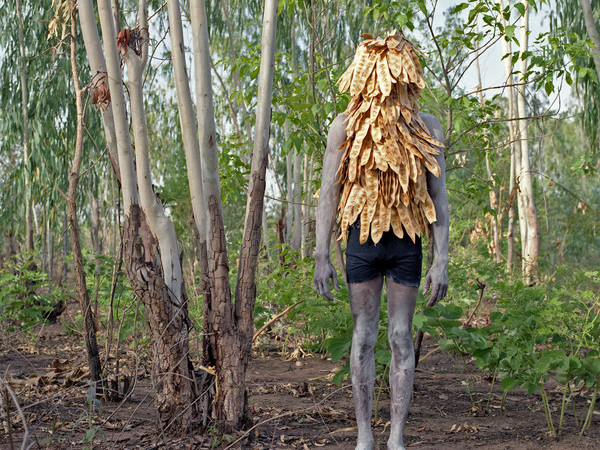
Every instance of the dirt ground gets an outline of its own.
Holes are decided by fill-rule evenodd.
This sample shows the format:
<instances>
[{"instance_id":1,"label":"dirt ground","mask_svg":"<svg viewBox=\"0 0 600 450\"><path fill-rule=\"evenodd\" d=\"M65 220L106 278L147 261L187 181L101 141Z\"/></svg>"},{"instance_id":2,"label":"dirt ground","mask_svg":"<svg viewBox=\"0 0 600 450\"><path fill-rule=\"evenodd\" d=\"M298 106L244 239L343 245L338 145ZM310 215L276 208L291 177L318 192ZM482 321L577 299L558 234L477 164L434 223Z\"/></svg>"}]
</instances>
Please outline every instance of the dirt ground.
<instances>
[{"instance_id":1,"label":"dirt ground","mask_svg":"<svg viewBox=\"0 0 600 450\"><path fill-rule=\"evenodd\" d=\"M103 402L100 409L91 413L86 398L87 392L84 348L79 338L66 333L60 324L46 326L33 334L33 339L10 340L4 337L0 349L0 376L8 382L17 397L28 427L28 440L32 448L69 449L91 447L81 442L86 433L95 433L93 448L129 449L203 449L213 448L274 449L286 448L309 449L352 449L356 433L351 390L348 382L339 387L330 382L331 377L342 365L313 354L289 360L290 353L283 355L275 349L256 349L248 371L249 401L255 426L248 431L234 436L199 435L176 439L164 439L157 431L150 377L143 363L139 364L131 396L126 402ZM415 375L415 387L405 437L406 447L424 449L467 449L483 447L487 449L600 449L600 413L595 413L591 427L583 437L578 437L575 415L581 422L590 394L576 396L564 419L565 425L561 438L553 438L548 434L546 421L540 398L517 390L508 395L502 408L502 391L470 363L438 351L433 340L425 340L422 355L426 355ZM9 426L3 405L1 414L0 449L10 449L11 434L14 448L20 448L24 433L23 421L11 402ZM389 402L387 390L376 387L376 416L373 421L378 448L384 449L389 432ZM553 391L550 385L553 418L558 422L561 393Z\"/></svg>"}]
</instances>

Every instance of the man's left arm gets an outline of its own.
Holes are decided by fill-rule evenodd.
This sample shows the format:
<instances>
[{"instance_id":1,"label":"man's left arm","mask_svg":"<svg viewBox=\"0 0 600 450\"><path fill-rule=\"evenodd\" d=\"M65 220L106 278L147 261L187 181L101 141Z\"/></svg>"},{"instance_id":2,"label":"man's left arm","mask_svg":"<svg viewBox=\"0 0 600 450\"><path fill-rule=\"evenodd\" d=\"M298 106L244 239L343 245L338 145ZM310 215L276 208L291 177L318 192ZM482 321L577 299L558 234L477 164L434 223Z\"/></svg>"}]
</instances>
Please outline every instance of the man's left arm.
<instances>
[{"instance_id":1,"label":"man's left arm","mask_svg":"<svg viewBox=\"0 0 600 450\"><path fill-rule=\"evenodd\" d=\"M423 290L425 294L431 287L431 294L426 305L431 307L441 300L446 296L448 287L448 252L449 230L449 211L446 187L444 150L441 149L440 154L435 156L440 168L440 176L436 177L428 171L427 178L428 191L435 207L437 220L430 225L431 235L433 243L433 263L426 275ZM433 137L443 143L443 132L439 121L434 116L422 114L422 117Z\"/></svg>"}]
</instances>

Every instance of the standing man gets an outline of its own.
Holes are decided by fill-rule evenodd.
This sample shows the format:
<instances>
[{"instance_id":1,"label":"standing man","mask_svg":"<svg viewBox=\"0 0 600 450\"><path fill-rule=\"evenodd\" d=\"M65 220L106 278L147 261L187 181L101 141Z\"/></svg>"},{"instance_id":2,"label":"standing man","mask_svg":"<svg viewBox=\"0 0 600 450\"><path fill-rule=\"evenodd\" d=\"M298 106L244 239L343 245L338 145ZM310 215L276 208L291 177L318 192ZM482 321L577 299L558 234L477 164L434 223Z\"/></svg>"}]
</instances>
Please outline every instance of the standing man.
<instances>
[{"instance_id":1,"label":"standing man","mask_svg":"<svg viewBox=\"0 0 600 450\"><path fill-rule=\"evenodd\" d=\"M394 31L384 39L374 39L372 35L364 35L352 63L339 81L340 91L350 90L351 100L346 111L334 119L328 135L317 214L314 282L317 293L333 301L329 279L338 290L337 274L329 258L330 239L337 212L341 238L347 241L347 280L354 325L350 367L358 431L357 450L373 450L374 442L371 426L373 390L375 377L374 347L377 339L381 293L385 278L388 307L388 337L392 353L389 378L391 393L391 427L388 449L404 449L403 436L412 390L415 364L413 347L412 322L420 281L422 260L421 235L428 232L433 240L434 261L425 278L424 293L431 289L428 306L433 306L446 296L448 284L448 203L445 182L445 161L442 149L443 133L439 121L431 115L419 114L417 101L424 84L423 74L414 45Z\"/></svg>"}]
</instances>

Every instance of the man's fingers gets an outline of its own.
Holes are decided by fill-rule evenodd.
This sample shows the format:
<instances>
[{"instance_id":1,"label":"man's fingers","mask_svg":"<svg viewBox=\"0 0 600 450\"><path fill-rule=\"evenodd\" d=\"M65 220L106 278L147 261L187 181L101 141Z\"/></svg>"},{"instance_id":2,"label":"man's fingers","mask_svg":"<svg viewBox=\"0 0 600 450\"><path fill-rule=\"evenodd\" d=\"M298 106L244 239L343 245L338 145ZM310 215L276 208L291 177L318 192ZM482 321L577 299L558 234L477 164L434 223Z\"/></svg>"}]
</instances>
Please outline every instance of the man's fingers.
<instances>
[{"instance_id":1,"label":"man's fingers","mask_svg":"<svg viewBox=\"0 0 600 450\"><path fill-rule=\"evenodd\" d=\"M333 271L332 276L333 286L336 291L339 291L339 283L337 275L335 272L336 271Z\"/></svg>"},{"instance_id":2,"label":"man's fingers","mask_svg":"<svg viewBox=\"0 0 600 450\"><path fill-rule=\"evenodd\" d=\"M423 294L425 295L429 289L431 281L429 274L427 274L425 280L423 287Z\"/></svg>"},{"instance_id":3,"label":"man's fingers","mask_svg":"<svg viewBox=\"0 0 600 450\"><path fill-rule=\"evenodd\" d=\"M333 295L332 297L331 291L329 287L329 281L328 279L322 280L324 279L316 279L315 282L315 287L318 294L323 297L329 300L333 300Z\"/></svg>"},{"instance_id":4,"label":"man's fingers","mask_svg":"<svg viewBox=\"0 0 600 450\"><path fill-rule=\"evenodd\" d=\"M427 304L430 307L435 305L439 299L439 295L440 285L436 283L435 283L432 288L431 295Z\"/></svg>"}]
</instances>

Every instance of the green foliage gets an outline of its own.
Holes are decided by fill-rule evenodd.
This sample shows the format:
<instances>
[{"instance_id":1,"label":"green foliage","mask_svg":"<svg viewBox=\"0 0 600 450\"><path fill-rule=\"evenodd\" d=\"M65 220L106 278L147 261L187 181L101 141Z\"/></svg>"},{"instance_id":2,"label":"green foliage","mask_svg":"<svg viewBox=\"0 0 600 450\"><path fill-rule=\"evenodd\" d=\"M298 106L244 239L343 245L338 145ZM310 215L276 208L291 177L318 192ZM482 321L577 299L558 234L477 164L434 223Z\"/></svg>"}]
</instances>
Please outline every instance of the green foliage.
<instances>
[{"instance_id":1,"label":"green foliage","mask_svg":"<svg viewBox=\"0 0 600 450\"><path fill-rule=\"evenodd\" d=\"M479 328L464 328L460 319L464 314L463 308L452 304L439 304L432 308L425 308L424 315L415 317L415 326L439 337L439 345L442 350L472 356L478 368L501 378L501 387L507 392L519 387L531 394L539 393L542 397L550 431L560 434L564 409L571 398L566 396L572 385L584 384L589 389L597 390L600 379L600 312L599 280L597 272L571 274L571 280L561 285L524 286L522 282L492 281L490 288L498 298L496 309L490 313L490 324ZM564 387L565 396L561 411L561 421L557 432L551 417L551 409L544 385L551 380Z\"/></svg>"},{"instance_id":2,"label":"green foliage","mask_svg":"<svg viewBox=\"0 0 600 450\"><path fill-rule=\"evenodd\" d=\"M119 335L115 337L119 340L126 341L135 334L135 327L146 326L143 320L135 321L137 301L123 268L114 281L114 277L116 269L115 264L117 263L112 256L98 254L89 250L83 250L84 262L84 268L86 273L87 287L91 301L98 304L101 321L106 325L112 310L113 319L118 326ZM69 326L74 330L83 330L83 318L79 313Z\"/></svg>"},{"instance_id":3,"label":"green foliage","mask_svg":"<svg viewBox=\"0 0 600 450\"><path fill-rule=\"evenodd\" d=\"M45 320L45 314L52 310L56 303L67 300L67 296L61 293L53 284L49 282L47 274L36 269L32 253L22 253L5 262L5 266L0 269L0 321L4 323L8 331L16 329L27 330Z\"/></svg>"}]
</instances>

